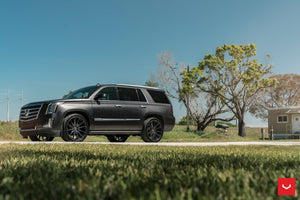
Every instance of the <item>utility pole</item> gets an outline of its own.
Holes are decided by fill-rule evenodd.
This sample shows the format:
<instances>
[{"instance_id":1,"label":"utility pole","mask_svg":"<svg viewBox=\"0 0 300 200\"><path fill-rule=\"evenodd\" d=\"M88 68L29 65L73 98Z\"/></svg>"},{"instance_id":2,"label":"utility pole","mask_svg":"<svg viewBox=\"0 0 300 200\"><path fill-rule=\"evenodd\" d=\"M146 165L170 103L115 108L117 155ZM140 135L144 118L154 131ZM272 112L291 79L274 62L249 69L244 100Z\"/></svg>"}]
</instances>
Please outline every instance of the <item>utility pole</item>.
<instances>
[{"instance_id":1,"label":"utility pole","mask_svg":"<svg viewBox=\"0 0 300 200\"><path fill-rule=\"evenodd\" d=\"M22 89L21 96L21 109L23 105L23 91Z\"/></svg>"},{"instance_id":2,"label":"utility pole","mask_svg":"<svg viewBox=\"0 0 300 200\"><path fill-rule=\"evenodd\" d=\"M9 91L8 89L7 103L7 122L9 122Z\"/></svg>"},{"instance_id":3,"label":"utility pole","mask_svg":"<svg viewBox=\"0 0 300 200\"><path fill-rule=\"evenodd\" d=\"M187 115L186 119L187 123L187 131L189 131L189 92L187 95ZM189 73L189 64L187 67L187 73ZM188 81L188 85L189 87L189 83Z\"/></svg>"}]
</instances>

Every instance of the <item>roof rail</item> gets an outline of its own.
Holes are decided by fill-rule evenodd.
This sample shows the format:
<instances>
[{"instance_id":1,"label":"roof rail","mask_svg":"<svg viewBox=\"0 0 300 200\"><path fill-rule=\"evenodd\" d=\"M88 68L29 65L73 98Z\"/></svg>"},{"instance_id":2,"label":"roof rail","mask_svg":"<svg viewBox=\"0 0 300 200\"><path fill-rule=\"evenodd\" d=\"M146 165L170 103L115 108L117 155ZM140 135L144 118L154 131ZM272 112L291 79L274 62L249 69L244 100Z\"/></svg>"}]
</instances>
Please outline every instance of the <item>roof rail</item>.
<instances>
[{"instance_id":1,"label":"roof rail","mask_svg":"<svg viewBox=\"0 0 300 200\"><path fill-rule=\"evenodd\" d=\"M122 86L127 86L138 87L151 89L162 90L161 88L157 87L145 86L139 85L125 84L117 84L115 85Z\"/></svg>"}]
</instances>

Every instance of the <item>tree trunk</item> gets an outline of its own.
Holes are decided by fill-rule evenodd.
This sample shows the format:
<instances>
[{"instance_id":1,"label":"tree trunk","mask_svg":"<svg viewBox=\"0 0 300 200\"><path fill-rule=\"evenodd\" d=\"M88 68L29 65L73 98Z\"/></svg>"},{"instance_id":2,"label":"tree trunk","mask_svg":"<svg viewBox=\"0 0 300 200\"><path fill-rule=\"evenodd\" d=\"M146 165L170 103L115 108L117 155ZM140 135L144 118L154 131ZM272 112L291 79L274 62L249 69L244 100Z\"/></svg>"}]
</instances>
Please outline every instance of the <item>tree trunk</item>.
<instances>
[{"instance_id":1,"label":"tree trunk","mask_svg":"<svg viewBox=\"0 0 300 200\"><path fill-rule=\"evenodd\" d=\"M200 131L201 129L201 123L197 122L197 131Z\"/></svg>"},{"instance_id":2,"label":"tree trunk","mask_svg":"<svg viewBox=\"0 0 300 200\"><path fill-rule=\"evenodd\" d=\"M239 119L238 126L238 135L242 137L245 137L246 135L245 123L243 119Z\"/></svg>"},{"instance_id":3,"label":"tree trunk","mask_svg":"<svg viewBox=\"0 0 300 200\"><path fill-rule=\"evenodd\" d=\"M204 131L207 126L205 123L197 122L197 131Z\"/></svg>"}]
</instances>

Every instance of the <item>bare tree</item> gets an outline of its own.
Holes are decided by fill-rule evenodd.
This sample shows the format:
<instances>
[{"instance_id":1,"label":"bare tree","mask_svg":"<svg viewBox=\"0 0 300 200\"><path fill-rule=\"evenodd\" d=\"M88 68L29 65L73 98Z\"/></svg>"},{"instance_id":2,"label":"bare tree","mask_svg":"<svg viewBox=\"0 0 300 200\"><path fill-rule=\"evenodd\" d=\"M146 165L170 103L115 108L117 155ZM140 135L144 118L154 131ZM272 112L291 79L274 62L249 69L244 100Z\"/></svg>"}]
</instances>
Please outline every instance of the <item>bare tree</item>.
<instances>
[{"instance_id":1,"label":"bare tree","mask_svg":"<svg viewBox=\"0 0 300 200\"><path fill-rule=\"evenodd\" d=\"M177 64L176 60L172 56L170 52L165 51L159 55L159 60L160 66L157 73L157 81L160 87L164 89L169 97L176 99L184 104L185 108L189 110L190 116L197 124L197 130L204 130L211 122L219 120L224 121L231 121L235 117L225 118L217 117L229 111L223 104L221 104L219 99L211 95L200 90L195 90L189 94L184 90L184 86L185 86L182 82L182 77L181 73L186 71L187 66L185 63L181 63ZM188 107L187 96L188 94L190 95L189 101L190 103Z\"/></svg>"},{"instance_id":2,"label":"bare tree","mask_svg":"<svg viewBox=\"0 0 300 200\"><path fill-rule=\"evenodd\" d=\"M267 121L268 116L268 112L267 112L269 108L283 107L292 106L296 106L299 104L300 96L300 75L294 74L277 74L270 77L277 79L278 83L275 88L267 88L263 91L259 92L256 98L254 104L250 108L249 112L256 117Z\"/></svg>"},{"instance_id":3,"label":"bare tree","mask_svg":"<svg viewBox=\"0 0 300 200\"><path fill-rule=\"evenodd\" d=\"M159 63L160 65L157 72L157 81L160 87L164 89L169 97L176 99L180 101L182 100L182 98L180 94L182 93L182 85L181 81L182 79L180 76L180 72L183 71L187 64L183 63L177 64L176 60L173 58L171 52L165 51L159 55Z\"/></svg>"}]
</instances>

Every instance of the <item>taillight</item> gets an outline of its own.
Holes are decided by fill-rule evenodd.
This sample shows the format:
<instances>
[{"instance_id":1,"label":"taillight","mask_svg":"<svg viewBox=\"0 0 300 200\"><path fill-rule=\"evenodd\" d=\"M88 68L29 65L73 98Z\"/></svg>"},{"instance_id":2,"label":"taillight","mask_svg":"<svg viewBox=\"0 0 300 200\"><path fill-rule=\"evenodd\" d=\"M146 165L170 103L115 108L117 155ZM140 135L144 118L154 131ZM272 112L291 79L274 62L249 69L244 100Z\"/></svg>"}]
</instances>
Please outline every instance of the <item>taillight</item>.
<instances>
[{"instance_id":1,"label":"taillight","mask_svg":"<svg viewBox=\"0 0 300 200\"><path fill-rule=\"evenodd\" d=\"M170 102L171 107L172 115L174 115L173 111L173 107L171 103Z\"/></svg>"}]
</instances>

